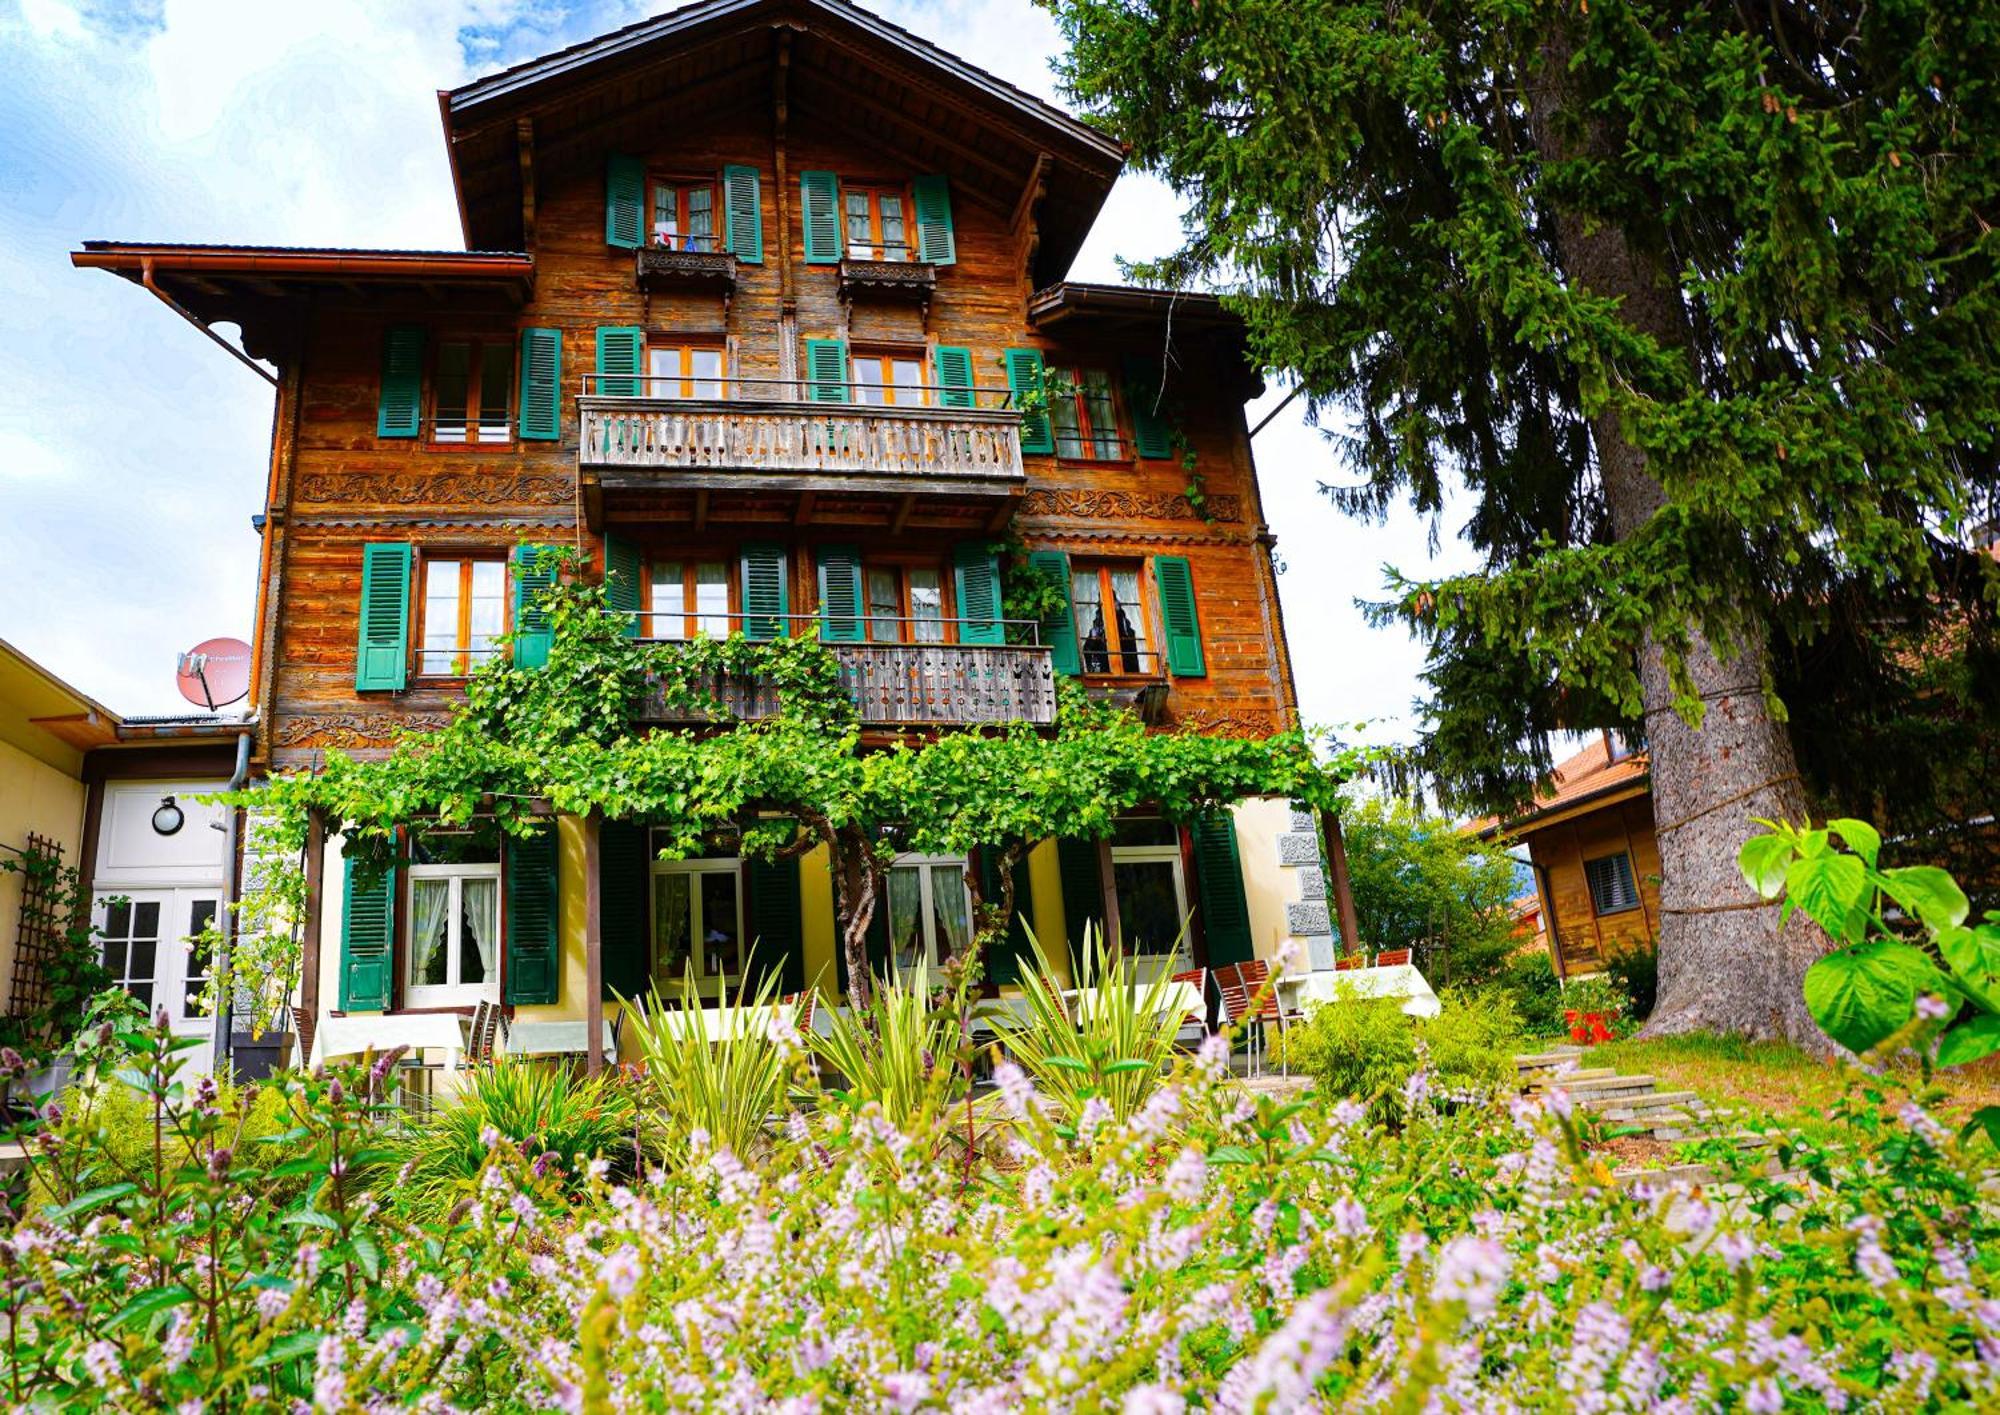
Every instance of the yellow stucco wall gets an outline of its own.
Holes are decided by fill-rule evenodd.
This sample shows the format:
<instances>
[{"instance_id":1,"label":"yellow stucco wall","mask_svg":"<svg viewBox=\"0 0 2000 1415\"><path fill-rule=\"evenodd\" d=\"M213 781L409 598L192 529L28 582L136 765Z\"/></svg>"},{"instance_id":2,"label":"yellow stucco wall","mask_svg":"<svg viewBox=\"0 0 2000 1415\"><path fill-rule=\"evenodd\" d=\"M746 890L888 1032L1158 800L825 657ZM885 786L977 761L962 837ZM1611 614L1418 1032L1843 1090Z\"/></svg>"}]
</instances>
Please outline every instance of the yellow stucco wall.
<instances>
[{"instance_id":1,"label":"yellow stucco wall","mask_svg":"<svg viewBox=\"0 0 2000 1415\"><path fill-rule=\"evenodd\" d=\"M4 741L0 741L0 843L17 849L26 845L30 831L61 844L65 863L78 865L87 788L79 780ZM0 872L0 1003L4 1003L11 986L16 949L22 881L19 874ZM13 848L0 853L18 859Z\"/></svg>"},{"instance_id":2,"label":"yellow stucco wall","mask_svg":"<svg viewBox=\"0 0 2000 1415\"><path fill-rule=\"evenodd\" d=\"M1298 898L1297 872L1280 867L1277 836L1289 832L1290 802L1276 798L1257 798L1236 804L1233 813L1254 949L1257 958L1272 959L1288 933L1285 904Z\"/></svg>"}]
</instances>

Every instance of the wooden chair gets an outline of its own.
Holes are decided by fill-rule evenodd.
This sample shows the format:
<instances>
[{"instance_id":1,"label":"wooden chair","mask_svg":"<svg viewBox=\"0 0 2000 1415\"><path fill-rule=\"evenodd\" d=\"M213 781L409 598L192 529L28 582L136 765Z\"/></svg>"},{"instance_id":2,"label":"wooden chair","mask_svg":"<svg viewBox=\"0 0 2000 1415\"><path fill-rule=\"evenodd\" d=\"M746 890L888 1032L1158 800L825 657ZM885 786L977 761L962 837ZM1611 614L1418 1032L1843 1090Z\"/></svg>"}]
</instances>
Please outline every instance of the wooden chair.
<instances>
[{"instance_id":1,"label":"wooden chair","mask_svg":"<svg viewBox=\"0 0 2000 1415\"><path fill-rule=\"evenodd\" d=\"M310 1069L313 1042L316 1034L317 1018L315 1014L302 1011L291 1011L292 1031L297 1040L296 1066L301 1072Z\"/></svg>"},{"instance_id":2,"label":"wooden chair","mask_svg":"<svg viewBox=\"0 0 2000 1415\"><path fill-rule=\"evenodd\" d=\"M1205 1036L1208 1030L1208 1009L1209 971L1204 967L1174 973L1169 981L1176 983L1184 983L1192 986L1199 1001L1199 1010L1185 1014L1179 1031L1184 1032L1190 1027L1194 1028L1199 1036ZM1180 1039L1177 1031L1176 1042Z\"/></svg>"},{"instance_id":3,"label":"wooden chair","mask_svg":"<svg viewBox=\"0 0 2000 1415\"><path fill-rule=\"evenodd\" d=\"M1273 984L1268 961L1253 959L1238 965L1239 976L1256 1010L1256 1021L1261 1025L1275 1021L1282 1039L1291 1021L1303 1019L1303 1014L1287 1008L1277 987ZM1288 1060L1281 1057L1281 1074L1288 1075Z\"/></svg>"},{"instance_id":4,"label":"wooden chair","mask_svg":"<svg viewBox=\"0 0 2000 1415\"><path fill-rule=\"evenodd\" d=\"M783 995L780 1000L783 1005L792 1006L797 1009L794 1018L801 1045L805 1050L810 1071L816 1078L819 1074L818 1057L811 1047L818 996L817 989L809 987L799 992Z\"/></svg>"},{"instance_id":5,"label":"wooden chair","mask_svg":"<svg viewBox=\"0 0 2000 1415\"><path fill-rule=\"evenodd\" d=\"M1374 966L1381 967L1401 966L1410 964L1412 955L1409 948L1380 951L1376 956Z\"/></svg>"},{"instance_id":6,"label":"wooden chair","mask_svg":"<svg viewBox=\"0 0 2000 1415\"><path fill-rule=\"evenodd\" d=\"M475 1008L468 1032L465 1060L468 1065L490 1065L495 1061L504 1022L500 1006L488 1001L481 1001Z\"/></svg>"},{"instance_id":7,"label":"wooden chair","mask_svg":"<svg viewBox=\"0 0 2000 1415\"><path fill-rule=\"evenodd\" d=\"M1367 956L1363 953L1358 951L1352 953L1342 954L1336 959L1335 972L1344 971L1359 970L1367 967Z\"/></svg>"}]
</instances>

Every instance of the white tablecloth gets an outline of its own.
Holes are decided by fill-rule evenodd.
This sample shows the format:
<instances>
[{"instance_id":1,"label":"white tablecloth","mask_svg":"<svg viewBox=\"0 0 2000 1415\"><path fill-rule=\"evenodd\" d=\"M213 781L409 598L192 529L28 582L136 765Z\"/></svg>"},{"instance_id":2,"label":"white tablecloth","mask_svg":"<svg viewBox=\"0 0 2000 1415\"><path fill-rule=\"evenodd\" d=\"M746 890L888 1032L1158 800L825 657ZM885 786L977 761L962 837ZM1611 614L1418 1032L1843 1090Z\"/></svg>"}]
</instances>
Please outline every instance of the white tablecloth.
<instances>
[{"instance_id":1,"label":"white tablecloth","mask_svg":"<svg viewBox=\"0 0 2000 1415\"><path fill-rule=\"evenodd\" d=\"M453 1012L397 1015L363 1014L340 1017L323 1016L315 1033L312 1060L316 1065L330 1058L355 1055L371 1050L380 1053L398 1047L443 1049L448 1053L447 1068L455 1066L464 1048L469 1018Z\"/></svg>"},{"instance_id":2,"label":"white tablecloth","mask_svg":"<svg viewBox=\"0 0 2000 1415\"><path fill-rule=\"evenodd\" d=\"M1160 1011L1172 1015L1201 1017L1205 1015L1205 1005L1194 984L1183 981L1168 983L1159 990ZM1099 1004L1102 989L1093 988L1080 990L1065 990L1063 996L1074 1017L1090 1017ZM1145 1004L1153 993L1153 984L1135 984L1137 1004Z\"/></svg>"},{"instance_id":3,"label":"white tablecloth","mask_svg":"<svg viewBox=\"0 0 2000 1415\"><path fill-rule=\"evenodd\" d=\"M508 1055L583 1055L587 1049L588 1025L585 1020L515 1022L506 1030L504 1052ZM616 1060L617 1042L612 1019L607 1016L603 1021L603 1051L605 1056Z\"/></svg>"},{"instance_id":4,"label":"white tablecloth","mask_svg":"<svg viewBox=\"0 0 2000 1415\"><path fill-rule=\"evenodd\" d=\"M705 1039L712 1042L749 1036L768 1035L773 1014L786 1025L796 1025L797 1004L775 1003L763 1007L707 1007L666 1011L660 1015L668 1036L683 1037L698 1027Z\"/></svg>"},{"instance_id":5,"label":"white tablecloth","mask_svg":"<svg viewBox=\"0 0 2000 1415\"><path fill-rule=\"evenodd\" d=\"M1320 970L1280 979L1278 986L1289 1005L1310 1009L1312 1005L1334 1001L1345 995L1351 997L1404 999L1402 1010L1411 1017L1435 1017L1442 1008L1432 988L1413 964L1342 971Z\"/></svg>"}]
</instances>

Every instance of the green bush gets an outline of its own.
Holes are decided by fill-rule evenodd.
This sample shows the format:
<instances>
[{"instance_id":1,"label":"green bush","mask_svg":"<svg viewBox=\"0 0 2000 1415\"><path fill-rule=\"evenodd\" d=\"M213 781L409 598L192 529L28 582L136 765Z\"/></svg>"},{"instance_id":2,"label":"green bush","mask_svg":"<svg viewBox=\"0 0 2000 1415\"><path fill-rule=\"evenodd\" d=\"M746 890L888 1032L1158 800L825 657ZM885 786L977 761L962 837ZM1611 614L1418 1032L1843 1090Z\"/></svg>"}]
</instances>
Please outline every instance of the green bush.
<instances>
[{"instance_id":1,"label":"green bush","mask_svg":"<svg viewBox=\"0 0 2000 1415\"><path fill-rule=\"evenodd\" d=\"M1437 1088L1447 1094L1488 1094L1513 1082L1515 1075L1513 1057L1521 1038L1521 1020L1510 999L1499 993L1480 994L1449 990L1442 996L1439 1016L1416 1023L1417 1036Z\"/></svg>"},{"instance_id":2,"label":"green bush","mask_svg":"<svg viewBox=\"0 0 2000 1415\"><path fill-rule=\"evenodd\" d=\"M1535 1037L1556 1037L1566 1032L1562 1016L1562 987L1546 950L1537 948L1514 954L1488 990L1505 996L1516 1013L1526 1034Z\"/></svg>"},{"instance_id":3,"label":"green bush","mask_svg":"<svg viewBox=\"0 0 2000 1415\"><path fill-rule=\"evenodd\" d=\"M143 1091L108 1078L102 1084L69 1087L59 1098L61 1119L55 1130L64 1149L77 1153L87 1150L108 1163L110 1171L152 1170L155 1157L155 1105ZM275 1164L291 1157L298 1146L271 1138L293 1133L297 1123L296 1106L283 1090L273 1087L242 1087L226 1084L215 1087L213 1105L231 1118L241 1115L241 1127L234 1131L236 1150L256 1149L263 1163ZM161 1168L170 1172L190 1163L198 1148L184 1124L189 1104L164 1112L159 1130ZM45 1202L47 1195L37 1190L32 1201Z\"/></svg>"},{"instance_id":4,"label":"green bush","mask_svg":"<svg viewBox=\"0 0 2000 1415\"><path fill-rule=\"evenodd\" d=\"M1657 950L1650 945L1617 949L1607 959L1607 970L1625 1001L1625 1015L1635 1021L1646 1019L1654 1008L1657 990L1658 969Z\"/></svg>"},{"instance_id":5,"label":"green bush","mask_svg":"<svg viewBox=\"0 0 2000 1415\"><path fill-rule=\"evenodd\" d=\"M1273 1059L1311 1076L1324 1098L1348 1097L1366 1104L1370 1120L1382 1124L1398 1120L1402 1112L1402 1088L1419 1063L1415 1029L1397 1001L1389 999L1344 998L1315 1007L1303 1024L1293 1024L1273 1041Z\"/></svg>"}]
</instances>

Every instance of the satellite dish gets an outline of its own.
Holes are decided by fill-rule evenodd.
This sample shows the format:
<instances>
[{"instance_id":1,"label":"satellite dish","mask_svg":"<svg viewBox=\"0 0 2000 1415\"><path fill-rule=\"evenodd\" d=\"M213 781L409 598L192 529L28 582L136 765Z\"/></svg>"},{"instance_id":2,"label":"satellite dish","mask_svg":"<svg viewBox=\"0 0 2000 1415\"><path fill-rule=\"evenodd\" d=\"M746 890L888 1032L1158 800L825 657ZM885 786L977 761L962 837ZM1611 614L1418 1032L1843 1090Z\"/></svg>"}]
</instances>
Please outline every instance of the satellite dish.
<instances>
[{"instance_id":1,"label":"satellite dish","mask_svg":"<svg viewBox=\"0 0 2000 1415\"><path fill-rule=\"evenodd\" d=\"M246 642L227 637L207 640L178 656L176 682L183 697L193 704L212 711L243 699L248 693L251 651Z\"/></svg>"}]
</instances>

